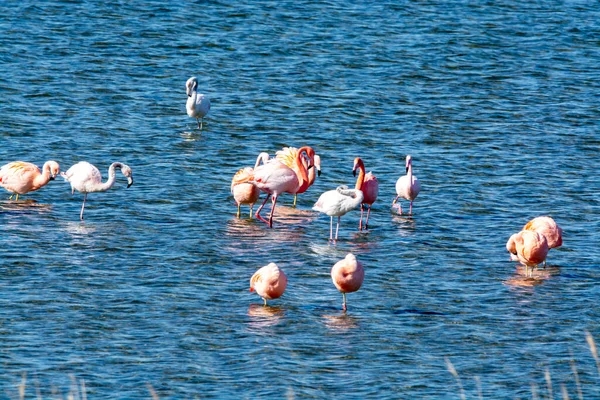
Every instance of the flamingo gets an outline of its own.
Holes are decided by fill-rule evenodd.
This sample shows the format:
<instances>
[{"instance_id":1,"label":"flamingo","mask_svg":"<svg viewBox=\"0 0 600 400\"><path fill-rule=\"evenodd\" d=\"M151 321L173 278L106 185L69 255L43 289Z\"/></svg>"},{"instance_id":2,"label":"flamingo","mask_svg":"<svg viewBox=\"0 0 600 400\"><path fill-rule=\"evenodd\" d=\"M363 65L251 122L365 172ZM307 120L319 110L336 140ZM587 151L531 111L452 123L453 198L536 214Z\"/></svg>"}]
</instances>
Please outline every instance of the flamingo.
<instances>
[{"instance_id":1,"label":"flamingo","mask_svg":"<svg viewBox=\"0 0 600 400\"><path fill-rule=\"evenodd\" d=\"M210 109L210 99L204 95L197 92L198 85L198 81L196 77L190 77L186 83L186 91L188 98L186 105L187 114L192 118L196 118L198 125L198 129L202 130L203 118L206 116Z\"/></svg>"},{"instance_id":2,"label":"flamingo","mask_svg":"<svg viewBox=\"0 0 600 400\"><path fill-rule=\"evenodd\" d=\"M545 261L549 249L547 240L546 240L545 236L535 231L528 230L524 230L513 236L517 256L521 264L525 266L525 274L528 275L527 271L528 267L535 267ZM531 272L533 274L533 268Z\"/></svg>"},{"instance_id":3,"label":"flamingo","mask_svg":"<svg viewBox=\"0 0 600 400\"><path fill-rule=\"evenodd\" d=\"M294 170L299 178L300 171L297 167L295 161L298 151L298 149L294 147L284 147L283 149L276 152L276 159ZM308 170L308 185L304 188L294 194L294 198L293 207L296 207L297 199L297 195L303 193L311 186L312 186L317 176L321 176L321 163L320 156L314 154L314 169L312 168ZM309 168L306 159L302 158L302 162L305 168Z\"/></svg>"},{"instance_id":4,"label":"flamingo","mask_svg":"<svg viewBox=\"0 0 600 400\"><path fill-rule=\"evenodd\" d=\"M356 177L356 170L360 169L355 188L363 192L364 198L361 204L361 215L359 225L359 230L362 230L362 223L364 208L364 204L368 205L368 210L365 225L365 229L368 229L368 223L371 207L378 195L378 182L376 177L370 172L366 174L364 164L361 158L357 157L354 161L353 173Z\"/></svg>"},{"instance_id":5,"label":"flamingo","mask_svg":"<svg viewBox=\"0 0 600 400\"><path fill-rule=\"evenodd\" d=\"M254 273L250 280L250 292L256 291L259 296L263 298L265 307L267 304L267 299L272 300L281 297L285 290L287 285L287 277L283 271L276 264L271 262L267 265L262 267Z\"/></svg>"},{"instance_id":6,"label":"flamingo","mask_svg":"<svg viewBox=\"0 0 600 400\"><path fill-rule=\"evenodd\" d=\"M509 253L510 253L511 261L517 261L519 260L517 254L515 239L516 238L518 234L514 234L512 235L511 235L506 244L506 248Z\"/></svg>"},{"instance_id":7,"label":"flamingo","mask_svg":"<svg viewBox=\"0 0 600 400\"><path fill-rule=\"evenodd\" d=\"M237 204L237 217L239 218L241 214L240 206L247 203L250 207L250 219L252 216L254 203L259 199L260 191L256 186L248 181L252 179L254 171L261 163L266 164L269 159L268 153L262 151L257 158L254 168L250 167L246 167L239 170L233 177L231 187L231 192Z\"/></svg>"},{"instance_id":8,"label":"flamingo","mask_svg":"<svg viewBox=\"0 0 600 400\"><path fill-rule=\"evenodd\" d=\"M39 189L47 184L50 180L54 180L56 176L60 171L59 163L51 160L44 163L42 171L35 165L29 162L17 161L11 162L5 165L0 168L0 186L13 194L9 198L10 200L16 194L16 201L18 201L19 196Z\"/></svg>"},{"instance_id":9,"label":"flamingo","mask_svg":"<svg viewBox=\"0 0 600 400\"><path fill-rule=\"evenodd\" d=\"M348 253L344 259L339 261L332 267L331 272L332 280L335 286L343 295L343 303L342 308L344 312L347 310L346 299L346 293L349 293L358 291L364 280L364 270L363 266L352 253Z\"/></svg>"},{"instance_id":10,"label":"flamingo","mask_svg":"<svg viewBox=\"0 0 600 400\"><path fill-rule=\"evenodd\" d=\"M358 207L363 202L364 196L362 191L355 189L350 189L346 186L340 186L333 190L327 191L321 195L313 207L313 210L318 211L330 216L330 241L337 241L340 221L341 217L350 211ZM336 228L335 239L333 239L333 219L334 215L338 217Z\"/></svg>"},{"instance_id":11,"label":"flamingo","mask_svg":"<svg viewBox=\"0 0 600 400\"><path fill-rule=\"evenodd\" d=\"M65 180L71 184L72 194L76 190L84 194L84 198L79 219L83 220L83 216L85 204L87 198L87 194L93 192L101 192L109 190L114 184L116 179L115 169L119 168L124 176L127 177L128 182L127 189L133 184L132 172L130 167L120 162L115 162L110 165L108 172L109 177L107 181L103 183L100 171L93 165L87 162L82 161L69 168L66 173L60 174Z\"/></svg>"},{"instance_id":12,"label":"flamingo","mask_svg":"<svg viewBox=\"0 0 600 400\"><path fill-rule=\"evenodd\" d=\"M257 186L260 190L270 194L265 199L255 214L257 218L266 223L272 228L272 221L277 199L280 194L285 192L293 194L301 190L305 190L308 185L308 170L314 166L314 150L310 147L306 146L299 149L295 159L296 166L300 172L299 177L291 168L276 160L269 161L267 164L257 167L254 171L254 176L250 182ZM272 205L270 215L268 221L260 216L260 212L266 203L270 196L272 200ZM304 167L301 159L304 153L308 158L308 167Z\"/></svg>"},{"instance_id":13,"label":"flamingo","mask_svg":"<svg viewBox=\"0 0 600 400\"><path fill-rule=\"evenodd\" d=\"M528 222L523 228L523 230L530 230L535 231L543 235L547 240L549 249L556 248L562 246L562 230L552 218L548 216L541 216L533 219ZM546 266L546 262L544 259L544 267Z\"/></svg>"},{"instance_id":14,"label":"flamingo","mask_svg":"<svg viewBox=\"0 0 600 400\"><path fill-rule=\"evenodd\" d=\"M412 170L412 158L409 154L406 157L406 170L407 174L399 178L396 183L396 189L397 195L393 202L392 207L396 207L399 208L399 213L402 214L402 208L400 202L397 207L395 205L397 200L401 197L405 199L410 201L410 207L409 214L412 215L412 204L414 200L418 195L421 189L420 184L416 176L413 175Z\"/></svg>"}]
</instances>

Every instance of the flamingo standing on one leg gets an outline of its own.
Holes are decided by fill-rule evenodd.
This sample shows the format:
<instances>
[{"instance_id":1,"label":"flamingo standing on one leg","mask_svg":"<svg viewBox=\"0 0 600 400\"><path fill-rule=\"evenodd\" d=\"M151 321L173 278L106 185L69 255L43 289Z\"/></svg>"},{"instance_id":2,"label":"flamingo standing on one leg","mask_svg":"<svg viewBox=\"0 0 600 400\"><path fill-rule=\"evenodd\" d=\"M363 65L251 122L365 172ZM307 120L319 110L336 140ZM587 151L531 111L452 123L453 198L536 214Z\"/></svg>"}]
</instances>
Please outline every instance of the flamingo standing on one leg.
<instances>
[{"instance_id":1,"label":"flamingo standing on one leg","mask_svg":"<svg viewBox=\"0 0 600 400\"><path fill-rule=\"evenodd\" d=\"M412 215L412 204L414 200L418 195L420 191L421 187L417 177L413 175L412 170L412 158L410 155L406 155L406 170L407 174L399 178L396 183L396 189L397 195L393 202L392 207L394 207L398 198L402 197L403 198L410 201L410 207L409 214ZM399 213L402 214L402 208L400 203L398 203Z\"/></svg>"},{"instance_id":2,"label":"flamingo standing on one leg","mask_svg":"<svg viewBox=\"0 0 600 400\"><path fill-rule=\"evenodd\" d=\"M354 161L353 173L356 177L356 169L360 170L355 189L362 191L364 196L363 202L361 204L361 213L359 225L359 230L363 230L362 221L363 220L364 204L368 205L368 210L365 225L365 229L368 229L368 223L371 207L377 198L378 192L378 182L376 177L370 172L366 174L364 164L361 158L357 157Z\"/></svg>"},{"instance_id":3,"label":"flamingo standing on one leg","mask_svg":"<svg viewBox=\"0 0 600 400\"><path fill-rule=\"evenodd\" d=\"M562 229L558 225L551 217L547 216L541 216L533 219L528 222L523 228L523 230L530 230L535 231L543 235L547 240L549 249L556 248L562 246ZM546 260L544 260L544 268L546 265Z\"/></svg>"},{"instance_id":4,"label":"flamingo standing on one leg","mask_svg":"<svg viewBox=\"0 0 600 400\"><path fill-rule=\"evenodd\" d=\"M65 173L61 173L62 177L71 184L72 194L76 190L84 194L84 198L79 219L83 220L84 209L88 193L95 192L101 192L109 190L114 184L116 180L115 168L119 168L124 176L128 178L128 189L133 183L132 172L130 167L120 162L115 162L110 165L108 172L109 177L107 181L103 183L100 171L93 165L87 162L83 161L74 165Z\"/></svg>"},{"instance_id":5,"label":"flamingo standing on one leg","mask_svg":"<svg viewBox=\"0 0 600 400\"><path fill-rule=\"evenodd\" d=\"M346 297L346 293L349 293L358 291L364 280L364 269L362 265L353 254L349 253L344 259L339 261L332 267L331 274L332 279L335 286L343 295L343 311L347 311Z\"/></svg>"},{"instance_id":6,"label":"flamingo standing on one leg","mask_svg":"<svg viewBox=\"0 0 600 400\"><path fill-rule=\"evenodd\" d=\"M186 91L188 98L186 105L187 114L192 118L196 118L198 125L198 129L202 130L204 116L210 111L210 101L208 97L197 92L198 86L198 81L196 77L190 77L186 83Z\"/></svg>"},{"instance_id":7,"label":"flamingo standing on one leg","mask_svg":"<svg viewBox=\"0 0 600 400\"><path fill-rule=\"evenodd\" d=\"M318 211L330 216L330 241L337 241L340 221L341 217L350 211L358 207L363 202L364 196L362 191L355 189L350 189L346 186L340 186L337 188L323 193L313 207L313 210ZM333 237L333 219L334 215L338 217L336 228L335 239Z\"/></svg>"},{"instance_id":8,"label":"flamingo standing on one leg","mask_svg":"<svg viewBox=\"0 0 600 400\"><path fill-rule=\"evenodd\" d=\"M299 178L300 170L296 165L295 160L297 156L298 149L294 147L284 147L283 149L276 152L276 159L294 170ZM321 176L321 165L320 156L314 154L314 168L308 169L308 185L304 188L299 189L294 195L293 207L296 207L297 199L297 195L303 193L311 186L312 186L317 176ZM308 164L305 158L301 158L304 168L308 168Z\"/></svg>"},{"instance_id":9,"label":"flamingo standing on one leg","mask_svg":"<svg viewBox=\"0 0 600 400\"><path fill-rule=\"evenodd\" d=\"M254 171L261 163L266 164L269 159L268 153L262 151L257 158L254 168L250 167L246 167L239 170L233 177L231 187L231 192L237 205L237 217L239 218L241 214L240 206L243 204L248 204L250 208L250 219L252 216L254 203L259 199L260 191L256 186L249 182L253 177Z\"/></svg>"},{"instance_id":10,"label":"flamingo standing on one leg","mask_svg":"<svg viewBox=\"0 0 600 400\"><path fill-rule=\"evenodd\" d=\"M520 263L525 266L525 275L528 276L528 267L532 267L531 274L533 273L533 268L545 261L549 249L547 240L543 235L535 231L528 230L524 230L513 236L516 252L516 253Z\"/></svg>"},{"instance_id":11,"label":"flamingo standing on one leg","mask_svg":"<svg viewBox=\"0 0 600 400\"><path fill-rule=\"evenodd\" d=\"M51 180L53 180L60 171L59 164L55 161L48 161L44 163L42 171L35 165L28 162L16 161L6 164L0 168L0 186L12 193L9 199L16 195L16 200L18 201L19 196L39 189L47 184Z\"/></svg>"},{"instance_id":12,"label":"flamingo standing on one leg","mask_svg":"<svg viewBox=\"0 0 600 400\"><path fill-rule=\"evenodd\" d=\"M250 182L254 184L261 190L269 194L265 199L255 214L257 218L266 223L271 227L277 199L280 194L285 192L293 194L301 190L305 190L308 184L308 170L314 166L314 150L310 147L306 146L299 149L295 160L296 166L299 170L299 175L296 174L293 169L276 160L271 161L255 169L253 178ZM272 200L272 205L270 215L268 221L260 216L260 212L270 196ZM308 167L304 167L301 159L303 154L306 154L308 161Z\"/></svg>"},{"instance_id":13,"label":"flamingo standing on one leg","mask_svg":"<svg viewBox=\"0 0 600 400\"><path fill-rule=\"evenodd\" d=\"M281 297L285 290L287 285L287 277L283 271L274 263L269 263L269 264L261 268L256 272L253 275L250 280L250 292L255 291L259 296L263 298L265 307L267 304L267 299L271 300Z\"/></svg>"}]
</instances>

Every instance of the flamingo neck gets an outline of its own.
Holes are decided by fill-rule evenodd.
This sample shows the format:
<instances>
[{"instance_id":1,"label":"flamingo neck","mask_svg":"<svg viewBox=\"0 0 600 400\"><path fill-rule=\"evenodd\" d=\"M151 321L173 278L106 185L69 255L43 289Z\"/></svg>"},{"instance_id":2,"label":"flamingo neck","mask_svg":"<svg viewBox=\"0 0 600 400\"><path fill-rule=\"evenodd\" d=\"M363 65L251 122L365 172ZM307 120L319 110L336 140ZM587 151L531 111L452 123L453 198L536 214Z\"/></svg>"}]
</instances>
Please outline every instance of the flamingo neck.
<instances>
[{"instance_id":1,"label":"flamingo neck","mask_svg":"<svg viewBox=\"0 0 600 400\"><path fill-rule=\"evenodd\" d=\"M308 151L309 147L306 146L299 149L296 157L295 161L299 174L297 174L299 183L298 193L303 193L310 185L308 176L308 172L307 168L302 161L302 153L306 153L309 158L310 158Z\"/></svg>"},{"instance_id":2,"label":"flamingo neck","mask_svg":"<svg viewBox=\"0 0 600 400\"><path fill-rule=\"evenodd\" d=\"M108 173L109 176L107 181L98 185L96 189L96 191L106 191L110 189L114 184L116 180L116 174L115 169L117 168L121 168L122 164L118 162L116 162L111 164L109 168Z\"/></svg>"},{"instance_id":3,"label":"flamingo neck","mask_svg":"<svg viewBox=\"0 0 600 400\"><path fill-rule=\"evenodd\" d=\"M355 185L356 190L362 190L362 187L364 183L365 174L365 170L364 165L361 161L358 165L359 169L359 175L356 182L356 187Z\"/></svg>"},{"instance_id":4,"label":"flamingo neck","mask_svg":"<svg viewBox=\"0 0 600 400\"><path fill-rule=\"evenodd\" d=\"M34 180L34 187L41 187L45 185L49 182L51 178L50 163L46 162L43 166L41 174L36 176Z\"/></svg>"}]
</instances>

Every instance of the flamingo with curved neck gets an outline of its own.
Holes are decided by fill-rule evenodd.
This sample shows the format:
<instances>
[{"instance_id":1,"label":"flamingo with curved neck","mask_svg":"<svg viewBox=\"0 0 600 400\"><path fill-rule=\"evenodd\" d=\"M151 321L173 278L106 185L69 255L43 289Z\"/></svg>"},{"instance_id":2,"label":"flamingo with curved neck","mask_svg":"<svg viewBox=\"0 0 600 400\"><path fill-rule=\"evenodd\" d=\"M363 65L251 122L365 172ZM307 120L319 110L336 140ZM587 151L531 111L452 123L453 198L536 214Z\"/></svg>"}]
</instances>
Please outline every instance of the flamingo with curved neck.
<instances>
[{"instance_id":1,"label":"flamingo with curved neck","mask_svg":"<svg viewBox=\"0 0 600 400\"><path fill-rule=\"evenodd\" d=\"M363 202L364 198L363 191L355 189L350 189L346 186L340 186L333 190L327 191L321 195L313 207L313 210L324 213L330 217L330 236L329 240L334 242L337 241L340 221L342 216L348 212L356 208ZM333 237L333 219L334 215L338 217L336 228L335 239Z\"/></svg>"},{"instance_id":2,"label":"flamingo with curved neck","mask_svg":"<svg viewBox=\"0 0 600 400\"><path fill-rule=\"evenodd\" d=\"M239 218L241 214L240 208L242 204L248 204L250 209L250 219L252 216L254 203L259 199L260 191L256 186L249 182L253 177L254 171L261 163L266 164L269 160L269 156L267 152L263 152L258 155L254 168L250 167L246 167L239 170L233 177L231 187L231 192L237 204L237 212L236 216Z\"/></svg>"},{"instance_id":3,"label":"flamingo with curved neck","mask_svg":"<svg viewBox=\"0 0 600 400\"><path fill-rule=\"evenodd\" d=\"M301 158L304 168L308 169L308 186L301 188L294 194L294 199L292 207L296 207L297 201L297 195L305 192L315 181L317 176L321 176L321 163L320 156L314 154L314 168L308 168L308 163L306 158ZM299 177L299 170L295 162L295 159L299 151L296 147L284 147L283 149L276 152L276 159L294 170Z\"/></svg>"},{"instance_id":4,"label":"flamingo with curved neck","mask_svg":"<svg viewBox=\"0 0 600 400\"><path fill-rule=\"evenodd\" d=\"M210 101L208 97L197 92L198 86L198 81L196 77L190 77L186 83L186 91L188 98L186 105L186 110L188 115L193 118L197 119L198 129L202 130L204 116L210 111Z\"/></svg>"},{"instance_id":5,"label":"flamingo with curved neck","mask_svg":"<svg viewBox=\"0 0 600 400\"><path fill-rule=\"evenodd\" d=\"M362 191L364 196L363 202L361 204L361 213L359 225L359 230L363 230L362 219L363 221L364 204L368 205L368 209L364 227L368 230L368 224L371 207L377 198L378 192L378 182L376 177L370 172L365 175L365 168L364 163L361 158L357 157L354 161L353 173L356 177L356 170L359 169L359 176L358 176L355 188Z\"/></svg>"},{"instance_id":6,"label":"flamingo with curved neck","mask_svg":"<svg viewBox=\"0 0 600 400\"><path fill-rule=\"evenodd\" d=\"M114 184L116 180L116 168L119 168L124 176L128 179L128 189L133 183L132 172L130 167L125 164L119 162L115 162L111 164L108 170L108 180L102 183L102 177L100 171L93 165L87 162L83 161L74 165L65 173L61 173L62 177L71 184L72 194L76 190L84 194L83 204L81 209L80 218L82 221L86 201L88 193L97 192L101 192L109 190Z\"/></svg>"},{"instance_id":7,"label":"flamingo with curved neck","mask_svg":"<svg viewBox=\"0 0 600 400\"><path fill-rule=\"evenodd\" d=\"M276 160L270 162L255 169L253 178L250 182L257 186L260 190L269 194L256 212L256 217L267 224L272 228L272 221L277 199L280 194L284 192L294 194L301 190L305 190L308 185L308 169L314 167L314 151L310 146L306 146L299 149L294 161L295 165L299 172L298 176L293 169L282 163ZM260 212L270 196L272 200L272 205L270 215L268 221L260 216ZM302 163L302 157L305 153L308 160L308 167L304 167Z\"/></svg>"},{"instance_id":8,"label":"flamingo with curved neck","mask_svg":"<svg viewBox=\"0 0 600 400\"><path fill-rule=\"evenodd\" d=\"M55 178L59 174L60 170L59 164L55 161L48 161L43 164L42 171L35 165L29 162L15 161L5 165L0 168L0 186L12 193L9 199L16 195L16 201L18 201L19 196L39 189Z\"/></svg>"},{"instance_id":9,"label":"flamingo with curved neck","mask_svg":"<svg viewBox=\"0 0 600 400\"><path fill-rule=\"evenodd\" d=\"M396 207L399 208L399 214L402 215L402 208L400 203L396 206L397 200L401 197L410 201L410 207L409 214L412 215L412 204L414 200L418 195L421 187L417 177L413 175L412 168L412 157L408 154L406 157L406 175L400 177L396 183L396 189L397 195L392 204L392 208Z\"/></svg>"}]
</instances>

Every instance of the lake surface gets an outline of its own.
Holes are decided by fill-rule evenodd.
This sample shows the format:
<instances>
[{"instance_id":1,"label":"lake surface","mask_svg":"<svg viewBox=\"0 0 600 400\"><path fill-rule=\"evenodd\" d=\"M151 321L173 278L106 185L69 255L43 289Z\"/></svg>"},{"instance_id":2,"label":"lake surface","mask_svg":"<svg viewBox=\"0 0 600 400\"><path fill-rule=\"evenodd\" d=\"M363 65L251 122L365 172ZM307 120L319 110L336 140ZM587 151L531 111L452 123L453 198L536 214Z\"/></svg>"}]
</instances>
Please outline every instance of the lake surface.
<instances>
[{"instance_id":1,"label":"lake surface","mask_svg":"<svg viewBox=\"0 0 600 400\"><path fill-rule=\"evenodd\" d=\"M0 195L0 398L17 398L24 373L26 398L87 394L87 398L224 398L461 398L534 398L599 398L600 375L584 334L600 340L600 181L600 8L582 1L504 2L349 2L276 1L240 5L235 2L184 3L173 1L120 2L8 1L0 6L0 165L17 159L41 164L56 159L64 170L83 159L98 166L106 178L109 164L118 160L132 167L135 185L128 189L122 174L109 192L89 194L84 223L78 219L83 197L60 178L14 203L3 189ZM235 217L236 207L230 192L231 178L239 168L252 165L261 150L273 154L284 146L312 146L321 157L323 174L291 209L292 195L283 195L278 202L273 230L260 221ZM353 160L359 155L380 181L379 197L372 209L369 232L358 232L358 210L343 216L338 243L328 243L329 218L310 209L321 193L342 184L354 185ZM564 230L563 247L549 251L548 268L533 281L524 279L504 248L508 237L537 215L551 215ZM248 292L250 275L268 262L276 262L289 278L287 293L264 308L258 295ZM361 290L348 295L348 313L341 312L342 296L331 283L330 268L351 251L367 270ZM390 212L407 153L413 156L413 171L423 185L411 218ZM185 111L185 81L194 74L213 104L201 133ZM448 371L450 362L461 382Z\"/></svg>"}]
</instances>

